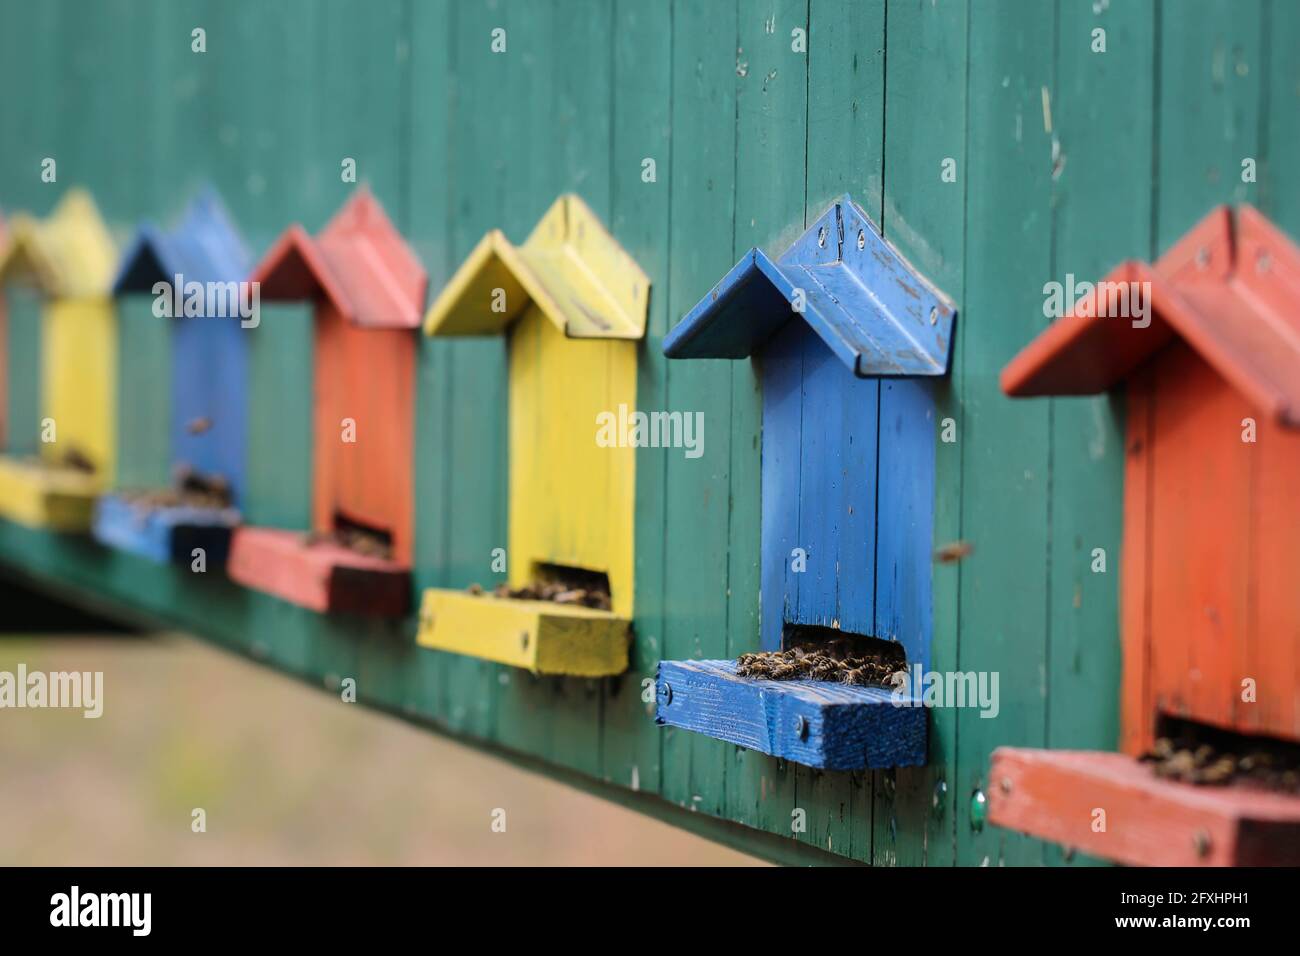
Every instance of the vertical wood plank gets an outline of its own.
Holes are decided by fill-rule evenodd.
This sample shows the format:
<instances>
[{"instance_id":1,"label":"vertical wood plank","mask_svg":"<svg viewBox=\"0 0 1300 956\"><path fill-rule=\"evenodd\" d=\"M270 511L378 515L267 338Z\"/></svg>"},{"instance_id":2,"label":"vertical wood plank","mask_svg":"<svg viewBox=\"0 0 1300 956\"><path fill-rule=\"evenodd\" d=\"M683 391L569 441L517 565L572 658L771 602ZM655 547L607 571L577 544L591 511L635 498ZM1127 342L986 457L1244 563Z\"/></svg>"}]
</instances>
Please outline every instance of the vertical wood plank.
<instances>
[{"instance_id":1,"label":"vertical wood plank","mask_svg":"<svg viewBox=\"0 0 1300 956\"><path fill-rule=\"evenodd\" d=\"M805 224L808 79L808 57L791 49L791 29L807 27L807 0L761 0L738 5L736 68L736 206L733 253L737 255L755 244L778 254L803 232ZM754 649L759 631L760 464L761 396L753 363L731 362L730 369L731 438L729 452L727 564L727 656ZM795 773L783 762L752 751L743 751L728 768L726 783L728 813L735 821L792 836L793 810L798 806Z\"/></svg>"},{"instance_id":2,"label":"vertical wood plank","mask_svg":"<svg viewBox=\"0 0 1300 956\"><path fill-rule=\"evenodd\" d=\"M458 265L487 230L510 223L507 164L516 130L510 124L513 88L508 75L516 58L528 55L527 39L516 36L505 54L491 53L491 31L497 27L512 29L514 8L486 2L453 3L450 21L452 78L449 117L449 247L453 265ZM449 423L444 453L455 456L450 464L449 519L445 526L446 580L454 588L479 583L489 587L499 579L491 571L493 548L507 548L506 515L507 438L505 340L495 339L444 340L430 345L444 354ZM500 667L455 655L441 655L445 665L446 718L452 728L489 738L497 735L496 701Z\"/></svg>"},{"instance_id":3,"label":"vertical wood plank","mask_svg":"<svg viewBox=\"0 0 1300 956\"><path fill-rule=\"evenodd\" d=\"M670 323L668 272L673 125L671 93L673 74L671 0L617 0L613 21L613 77L610 229L613 234L651 279L646 336L637 354L637 408L644 411L667 410L667 361L661 351L662 339ZM635 578L634 640L627 675L606 682L603 778L637 789L656 791L659 787L659 730L652 724L653 705L642 702L642 681L653 678L661 653L667 598L665 587L666 460L683 455L684 450L641 448L636 451ZM648 158L655 162L655 182L643 182L643 161Z\"/></svg>"},{"instance_id":4,"label":"vertical wood plank","mask_svg":"<svg viewBox=\"0 0 1300 956\"><path fill-rule=\"evenodd\" d=\"M920 4L890 0L887 11L884 141L884 192L881 224L887 238L935 284L956 299L959 312L950 376L934 386L934 543L936 547L964 538L961 507L963 449L968 448L964 404L967 361L963 336L968 325L968 294L964 279L966 207L971 171L966 139L969 11L964 3ZM954 862L958 802L966 803L957 779L957 711L943 708L930 711L928 766L875 774L872 862L905 865L949 865ZM961 564L935 566L932 575L932 632L929 660L934 671L957 670ZM955 442L941 440L945 419L952 419ZM949 159L954 166L951 182L942 175Z\"/></svg>"},{"instance_id":5,"label":"vertical wood plank","mask_svg":"<svg viewBox=\"0 0 1300 956\"><path fill-rule=\"evenodd\" d=\"M449 225L452 211L450 103L453 83L451 46L455 39L455 4L448 0L409 4L410 72L410 132L405 150L409 176L407 221L413 248L428 272L431 294L442 287L455 267L451 257ZM453 405L446 341L431 338L418 335L414 454L415 484L415 528L412 585L415 599L425 588L449 586L447 536L453 507L449 495L455 456L448 453ZM407 696L411 711L427 719L442 716L445 706L443 680L445 655L418 648L408 663ZM482 500L477 506L489 514L496 503ZM491 447L491 441L476 447Z\"/></svg>"},{"instance_id":6,"label":"vertical wood plank","mask_svg":"<svg viewBox=\"0 0 1300 956\"><path fill-rule=\"evenodd\" d=\"M959 670L1000 673L1001 707L996 719L984 719L975 707L958 710L958 859L964 863L1017 864L1041 861L1041 845L1020 836L984 826L972 810L974 797L987 787L988 756L996 745L1043 746L1046 732L1046 625L1049 407L1047 403L1009 402L998 389L997 371L1040 327L1043 282L1050 273L1052 152L1045 96L1051 96L1056 29L1054 8L1040 3L1014 2L983 8L970 21L970 61L982 67L969 71L967 215L979 237L998 236L997 242L973 241L966 247L966 300L958 346L964 355L963 416L962 535L975 549L961 564Z\"/></svg>"},{"instance_id":7,"label":"vertical wood plank","mask_svg":"<svg viewBox=\"0 0 1300 956\"><path fill-rule=\"evenodd\" d=\"M672 15L673 69L672 73L673 143L671 170L669 325L675 324L734 263L732 231L736 166L736 6L705 0L674 0ZM705 413L704 455L692 461L672 454L666 460L664 587L671 600L664 610L662 656L666 659L723 658L730 653L726 635L728 488L731 424L730 363L723 361L672 361L667 363L667 405L688 413ZM678 805L718 816L726 812L725 779L742 757L735 747L670 728L656 729L662 742L662 796Z\"/></svg>"},{"instance_id":8,"label":"vertical wood plank","mask_svg":"<svg viewBox=\"0 0 1300 956\"><path fill-rule=\"evenodd\" d=\"M1155 145L1154 76L1155 50L1154 5L1119 2L1098 10L1087 0L1066 0L1061 4L1057 38L1059 58L1052 102L1053 134L1055 138L1053 281L1096 281L1125 257L1149 258L1151 245L1152 192L1146 177L1133 171L1150 169ZM1112 750L1118 745L1121 645L1118 635L1124 506L1125 402L1117 395L1051 401L1051 525L1047 669L1048 687L1047 740L1051 747ZM1045 852L1050 863L1064 860L1060 847L1048 846ZM1096 30L1104 30L1105 51L1099 52Z\"/></svg>"},{"instance_id":9,"label":"vertical wood plank","mask_svg":"<svg viewBox=\"0 0 1300 956\"><path fill-rule=\"evenodd\" d=\"M512 104L519 104L518 124L510 133L530 145L526 151L505 150L494 161L501 180L501 208L495 225L504 229L514 242L523 242L563 188L560 145L553 130L563 54L556 46L563 39L558 7L553 1L540 3L512 2L501 9L494 22L507 30L508 53L494 56L503 71L499 80L508 97L502 110L513 114ZM569 705L563 680L542 679L515 669L490 665L498 699L496 724L502 743L548 754L554 740L557 713ZM508 333L509 368L517 369L539 385L546 371L542 361L541 327L521 320ZM517 429L540 430L547 410L535 403L523 421L509 405L502 422L508 434ZM532 450L506 438L504 455L513 475L522 477L530 468L519 461ZM509 574L526 576L528 559L502 539L509 550ZM515 532L507 516L507 533L512 539ZM590 686L579 680L573 687Z\"/></svg>"},{"instance_id":10,"label":"vertical wood plank","mask_svg":"<svg viewBox=\"0 0 1300 956\"><path fill-rule=\"evenodd\" d=\"M613 85L613 7L605 0L566 0L556 8L551 52L555 77L554 138L561 190L579 193L601 222L609 224L612 205L611 177ZM551 682L557 697L552 705L555 714L550 751L557 763L599 776L602 767L601 730L604 709L605 681L566 678ZM594 417L591 421L573 420L560 425L579 442L595 442ZM548 361L543 367L543 375L553 379L562 379L563 371Z\"/></svg>"}]
</instances>

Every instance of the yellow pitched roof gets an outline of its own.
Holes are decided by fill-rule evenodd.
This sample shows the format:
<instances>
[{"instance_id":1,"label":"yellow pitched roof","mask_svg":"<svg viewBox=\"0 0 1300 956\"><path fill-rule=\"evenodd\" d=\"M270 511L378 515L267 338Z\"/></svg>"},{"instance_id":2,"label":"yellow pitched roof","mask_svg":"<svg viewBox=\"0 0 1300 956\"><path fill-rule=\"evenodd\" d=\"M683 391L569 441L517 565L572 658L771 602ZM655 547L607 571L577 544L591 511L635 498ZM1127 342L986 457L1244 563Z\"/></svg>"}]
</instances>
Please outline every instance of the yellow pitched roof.
<instances>
[{"instance_id":1,"label":"yellow pitched roof","mask_svg":"<svg viewBox=\"0 0 1300 956\"><path fill-rule=\"evenodd\" d=\"M25 214L16 214L10 222L9 241L0 257L0 284L22 276L35 282L46 295L63 298L81 298L109 294L116 265L116 249L89 193L80 188L68 191L50 215L44 221Z\"/></svg>"},{"instance_id":2,"label":"yellow pitched roof","mask_svg":"<svg viewBox=\"0 0 1300 956\"><path fill-rule=\"evenodd\" d=\"M479 243L431 305L425 319L425 333L431 335L483 335L503 332L531 301L570 338L640 339L645 333L650 281L633 258L618 244L587 205L576 195L563 195L557 199L521 246L514 246L499 229L489 232ZM504 292L503 302L496 290Z\"/></svg>"}]
</instances>

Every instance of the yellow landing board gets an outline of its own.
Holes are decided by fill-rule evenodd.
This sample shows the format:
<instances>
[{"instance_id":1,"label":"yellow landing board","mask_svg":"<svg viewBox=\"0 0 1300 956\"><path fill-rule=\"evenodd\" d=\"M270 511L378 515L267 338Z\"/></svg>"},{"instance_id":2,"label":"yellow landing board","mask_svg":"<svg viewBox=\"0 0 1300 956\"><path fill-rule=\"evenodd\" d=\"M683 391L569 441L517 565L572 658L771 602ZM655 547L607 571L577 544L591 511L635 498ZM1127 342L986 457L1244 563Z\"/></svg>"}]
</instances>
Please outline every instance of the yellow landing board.
<instances>
[{"instance_id":1,"label":"yellow landing board","mask_svg":"<svg viewBox=\"0 0 1300 956\"><path fill-rule=\"evenodd\" d=\"M102 489L102 482L95 476L70 469L53 467L36 462L0 457L0 517L30 527L61 532L87 532L91 526L95 501Z\"/></svg>"},{"instance_id":2,"label":"yellow landing board","mask_svg":"<svg viewBox=\"0 0 1300 956\"><path fill-rule=\"evenodd\" d=\"M618 675L627 670L630 622L605 611L544 601L513 600L458 591L432 589L424 592L417 641L418 645L522 668L538 674L595 677Z\"/></svg>"}]
</instances>

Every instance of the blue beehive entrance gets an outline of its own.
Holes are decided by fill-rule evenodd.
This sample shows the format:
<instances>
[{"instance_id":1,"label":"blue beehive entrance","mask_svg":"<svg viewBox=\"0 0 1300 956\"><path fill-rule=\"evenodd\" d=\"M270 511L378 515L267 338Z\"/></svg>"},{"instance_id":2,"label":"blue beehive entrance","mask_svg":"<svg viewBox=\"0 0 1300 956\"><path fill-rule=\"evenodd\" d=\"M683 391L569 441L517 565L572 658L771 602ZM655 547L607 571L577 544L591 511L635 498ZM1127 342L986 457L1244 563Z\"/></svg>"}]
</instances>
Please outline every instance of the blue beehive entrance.
<instances>
[{"instance_id":1,"label":"blue beehive entrance","mask_svg":"<svg viewBox=\"0 0 1300 956\"><path fill-rule=\"evenodd\" d=\"M870 653L927 669L931 627L935 422L933 380L946 375L955 309L884 242L861 210L845 197L776 261L753 249L667 337L664 352L674 358L759 356L763 403L760 645L765 651L798 645ZM894 695L867 688L812 681L755 681L737 677L731 662L662 662L657 719L817 767L849 769L922 763L925 758L925 714L920 708L900 707ZM800 724L800 734L788 734L791 719Z\"/></svg>"}]
</instances>

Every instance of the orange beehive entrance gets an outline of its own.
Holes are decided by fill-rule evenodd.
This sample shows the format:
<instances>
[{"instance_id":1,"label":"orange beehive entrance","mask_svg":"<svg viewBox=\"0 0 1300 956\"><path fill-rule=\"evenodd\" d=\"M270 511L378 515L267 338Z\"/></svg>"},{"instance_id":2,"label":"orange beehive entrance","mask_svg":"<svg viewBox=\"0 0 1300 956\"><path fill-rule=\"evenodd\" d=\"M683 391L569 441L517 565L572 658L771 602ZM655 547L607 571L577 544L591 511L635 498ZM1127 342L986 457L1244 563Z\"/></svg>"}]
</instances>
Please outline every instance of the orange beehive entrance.
<instances>
[{"instance_id":1,"label":"orange beehive entrance","mask_svg":"<svg viewBox=\"0 0 1300 956\"><path fill-rule=\"evenodd\" d=\"M295 225L283 235L252 274L266 300L313 300L315 307L312 537L278 529L241 528L233 541L229 569L234 580L314 610L401 616L409 606L409 582L413 529L413 430L416 341L413 330L418 326L427 280L426 273L369 191L361 188L315 239Z\"/></svg>"},{"instance_id":2,"label":"orange beehive entrance","mask_svg":"<svg viewBox=\"0 0 1300 956\"><path fill-rule=\"evenodd\" d=\"M364 329L345 319L334 306L324 303L317 315L315 366L313 527L319 531L333 531L350 525L370 531L390 541L393 560L408 566L412 544L415 339L408 331Z\"/></svg>"},{"instance_id":3,"label":"orange beehive entrance","mask_svg":"<svg viewBox=\"0 0 1300 956\"><path fill-rule=\"evenodd\" d=\"M1121 598L1123 655L1122 750L1133 757L1150 751L1167 717L1245 735L1300 742L1300 586L1300 552L1295 545L1300 529L1300 335L1300 250L1255 210L1243 206L1235 220L1227 207L1215 210L1153 267L1126 262L1020 354L1003 372L1003 389L1012 396L1094 394L1126 381L1128 401ZM1113 755L1006 749L994 754L989 810L995 822L1130 863L1300 862L1300 797L1265 794L1230 785L1208 801L1205 789L1155 778L1148 767L1129 769ZM1097 832L1069 809L1079 801L1120 811L1122 825ZM1119 287L1130 293L1130 313L1117 317L1104 299ZM1264 825L1272 836L1262 843L1249 837Z\"/></svg>"}]
</instances>

